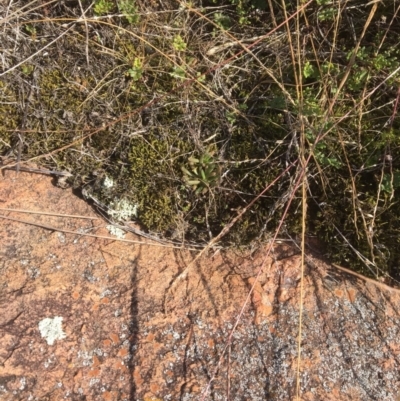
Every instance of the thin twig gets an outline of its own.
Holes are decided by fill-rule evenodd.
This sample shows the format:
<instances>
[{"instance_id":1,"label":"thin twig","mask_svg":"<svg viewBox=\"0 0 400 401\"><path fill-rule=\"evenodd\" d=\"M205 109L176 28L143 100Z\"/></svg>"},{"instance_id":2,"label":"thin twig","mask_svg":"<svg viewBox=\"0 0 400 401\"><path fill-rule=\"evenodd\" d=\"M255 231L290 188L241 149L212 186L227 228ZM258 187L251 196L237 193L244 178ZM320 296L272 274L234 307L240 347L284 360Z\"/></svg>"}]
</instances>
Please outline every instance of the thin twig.
<instances>
[{"instance_id":1,"label":"thin twig","mask_svg":"<svg viewBox=\"0 0 400 401\"><path fill-rule=\"evenodd\" d=\"M0 212L1 211L13 212L18 213L35 214L53 216L67 218L85 219L92 220L98 220L99 218L100 217L92 216L72 215L66 214L62 214L51 212L37 211L22 209L4 208L0 208Z\"/></svg>"},{"instance_id":2,"label":"thin twig","mask_svg":"<svg viewBox=\"0 0 400 401\"><path fill-rule=\"evenodd\" d=\"M67 177L71 177L74 176L70 173L66 171L59 171L53 170L39 169L24 167L20 167L19 165L19 161L17 158L17 165L13 165L9 166L6 165L2 167L2 169L7 170L12 170L21 171L38 174L49 175L54 175Z\"/></svg>"},{"instance_id":3,"label":"thin twig","mask_svg":"<svg viewBox=\"0 0 400 401\"><path fill-rule=\"evenodd\" d=\"M182 249L182 247L157 243L152 243L148 242L138 241L113 237L104 236L92 234L77 232L78 231L67 230L35 222L22 220L10 217L4 215L0 215L0 219L1 218L12 221L35 226L41 228L52 231L58 232L62 232L67 234L71 234L79 236L83 236L95 238L99 239L103 239L128 243L139 244L137 245L155 246L178 249ZM184 248L187 250L198 250L193 248Z\"/></svg>"},{"instance_id":4,"label":"thin twig","mask_svg":"<svg viewBox=\"0 0 400 401\"><path fill-rule=\"evenodd\" d=\"M367 277L348 269L333 263L332 264L335 268L354 276L362 280L372 284L385 290L391 292L395 292L400 294L400 289L396 288L390 286L373 279Z\"/></svg>"}]
</instances>

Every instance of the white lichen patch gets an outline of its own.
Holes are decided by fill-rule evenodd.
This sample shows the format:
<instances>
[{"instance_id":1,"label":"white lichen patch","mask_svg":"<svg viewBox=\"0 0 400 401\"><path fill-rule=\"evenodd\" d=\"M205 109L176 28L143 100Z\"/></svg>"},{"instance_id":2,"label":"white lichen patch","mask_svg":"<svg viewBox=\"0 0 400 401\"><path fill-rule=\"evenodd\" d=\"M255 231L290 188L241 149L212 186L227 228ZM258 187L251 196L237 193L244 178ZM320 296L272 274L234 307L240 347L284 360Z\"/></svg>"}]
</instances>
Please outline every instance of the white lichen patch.
<instances>
[{"instance_id":1,"label":"white lichen patch","mask_svg":"<svg viewBox=\"0 0 400 401\"><path fill-rule=\"evenodd\" d=\"M103 186L105 189L109 189L113 187L114 186L114 182L112 178L106 176L103 182Z\"/></svg>"},{"instance_id":2,"label":"white lichen patch","mask_svg":"<svg viewBox=\"0 0 400 401\"><path fill-rule=\"evenodd\" d=\"M46 318L40 321L38 325L41 336L47 341L48 345L53 345L55 340L61 340L67 337L62 328L62 323L63 317L56 316L53 318Z\"/></svg>"},{"instance_id":3,"label":"white lichen patch","mask_svg":"<svg viewBox=\"0 0 400 401\"><path fill-rule=\"evenodd\" d=\"M121 221L125 221L130 220L132 217L137 218L138 206L137 204L133 204L126 200L127 199L122 199L116 202L112 202L109 206L109 212L108 210L109 215L116 219L117 220Z\"/></svg>"},{"instance_id":4,"label":"white lichen patch","mask_svg":"<svg viewBox=\"0 0 400 401\"><path fill-rule=\"evenodd\" d=\"M107 225L106 227L110 234L115 236L120 239L126 238L125 237L125 232L121 229L113 225Z\"/></svg>"},{"instance_id":5,"label":"white lichen patch","mask_svg":"<svg viewBox=\"0 0 400 401\"><path fill-rule=\"evenodd\" d=\"M20 380L20 385L19 389L22 390L24 390L26 385L26 378L24 377L23 376Z\"/></svg>"}]
</instances>

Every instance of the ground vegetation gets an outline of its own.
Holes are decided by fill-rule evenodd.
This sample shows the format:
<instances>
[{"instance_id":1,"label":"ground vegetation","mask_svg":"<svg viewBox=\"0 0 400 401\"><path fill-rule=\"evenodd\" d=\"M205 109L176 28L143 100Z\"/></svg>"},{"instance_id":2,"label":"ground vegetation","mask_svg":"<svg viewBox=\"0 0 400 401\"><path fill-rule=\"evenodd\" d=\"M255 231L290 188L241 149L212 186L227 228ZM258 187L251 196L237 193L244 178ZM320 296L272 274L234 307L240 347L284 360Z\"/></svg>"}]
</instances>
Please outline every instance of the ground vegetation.
<instances>
[{"instance_id":1,"label":"ground vegetation","mask_svg":"<svg viewBox=\"0 0 400 401\"><path fill-rule=\"evenodd\" d=\"M258 195L258 201L229 229L220 246L248 246L271 236L288 208L278 237L297 239L303 223L299 183L305 176L307 189L307 236L317 236L325 245L324 251L331 260L371 276L398 278L400 214L400 137L397 111L400 94L399 15L400 2L396 0L381 2L318 0L306 2L272 0L180 1L68 0L62 1L20 0L1 5L0 124L0 152L3 157L3 167L18 166L31 160L49 170L69 173L68 183L114 218L122 216L115 211L123 205L130 205L123 218L136 220L143 229L167 240L203 245L215 237ZM259 197L259 193L279 176L279 181Z\"/></svg>"}]
</instances>

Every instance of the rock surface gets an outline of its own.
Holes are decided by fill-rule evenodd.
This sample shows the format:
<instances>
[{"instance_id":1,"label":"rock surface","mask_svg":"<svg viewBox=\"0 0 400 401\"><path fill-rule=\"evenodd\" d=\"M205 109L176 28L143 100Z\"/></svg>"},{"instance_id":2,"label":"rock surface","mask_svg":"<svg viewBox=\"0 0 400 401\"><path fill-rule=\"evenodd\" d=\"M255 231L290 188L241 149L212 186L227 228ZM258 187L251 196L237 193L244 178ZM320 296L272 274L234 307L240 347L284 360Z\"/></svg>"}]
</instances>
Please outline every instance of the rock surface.
<instances>
[{"instance_id":1,"label":"rock surface","mask_svg":"<svg viewBox=\"0 0 400 401\"><path fill-rule=\"evenodd\" d=\"M195 265L190 265L196 252L165 247L129 233L125 238L134 242L123 242L111 237L106 227L109 223L99 218L89 206L69 189L56 188L47 176L8 172L0 179L0 310L0 400L180 400L185 401L203 399L224 400L296 400L296 392L300 299L300 258L298 250L278 244L268 257L266 248L253 253L211 252ZM344 274L314 257L308 256L304 277L304 293L301 332L300 400L398 400L399 389L400 339L399 293ZM53 215L12 212L3 209L20 209L58 214ZM81 216L87 218L63 217L59 214Z\"/></svg>"}]
</instances>

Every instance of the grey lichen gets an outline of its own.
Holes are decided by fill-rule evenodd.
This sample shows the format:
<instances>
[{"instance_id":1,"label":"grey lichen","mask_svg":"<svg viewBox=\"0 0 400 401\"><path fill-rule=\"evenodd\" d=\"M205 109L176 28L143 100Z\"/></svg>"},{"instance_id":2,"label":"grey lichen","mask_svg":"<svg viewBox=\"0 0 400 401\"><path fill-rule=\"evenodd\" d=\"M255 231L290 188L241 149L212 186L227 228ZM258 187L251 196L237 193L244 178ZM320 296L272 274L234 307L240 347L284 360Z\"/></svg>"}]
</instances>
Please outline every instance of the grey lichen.
<instances>
[{"instance_id":1,"label":"grey lichen","mask_svg":"<svg viewBox=\"0 0 400 401\"><path fill-rule=\"evenodd\" d=\"M67 337L62 328L62 323L63 317L56 316L53 318L46 318L40 321L38 325L41 336L47 341L48 345L53 345L56 340L61 340Z\"/></svg>"}]
</instances>

